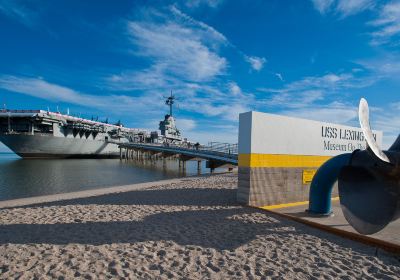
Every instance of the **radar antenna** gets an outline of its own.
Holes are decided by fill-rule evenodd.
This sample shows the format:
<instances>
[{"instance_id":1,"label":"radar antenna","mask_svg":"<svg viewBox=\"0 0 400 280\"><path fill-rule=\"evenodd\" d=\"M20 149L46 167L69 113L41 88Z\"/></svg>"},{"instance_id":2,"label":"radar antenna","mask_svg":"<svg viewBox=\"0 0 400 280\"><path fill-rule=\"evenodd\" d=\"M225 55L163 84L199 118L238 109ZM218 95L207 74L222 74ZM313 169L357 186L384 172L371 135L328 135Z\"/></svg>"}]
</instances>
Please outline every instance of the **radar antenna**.
<instances>
[{"instance_id":1,"label":"radar antenna","mask_svg":"<svg viewBox=\"0 0 400 280\"><path fill-rule=\"evenodd\" d=\"M175 96L172 94L172 90L170 95L165 102L165 104L169 106L170 110L170 114L168 115L172 116L172 107L175 101L173 100L175 100Z\"/></svg>"}]
</instances>

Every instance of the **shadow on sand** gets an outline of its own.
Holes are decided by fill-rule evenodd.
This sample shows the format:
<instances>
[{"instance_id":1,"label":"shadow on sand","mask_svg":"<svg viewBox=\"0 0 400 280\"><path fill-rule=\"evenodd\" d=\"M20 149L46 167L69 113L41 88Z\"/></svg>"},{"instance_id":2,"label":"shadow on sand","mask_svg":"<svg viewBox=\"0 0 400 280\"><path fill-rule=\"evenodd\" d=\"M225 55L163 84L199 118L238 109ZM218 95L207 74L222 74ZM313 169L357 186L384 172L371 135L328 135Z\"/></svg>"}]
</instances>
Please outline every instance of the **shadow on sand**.
<instances>
[{"instance_id":1,"label":"shadow on sand","mask_svg":"<svg viewBox=\"0 0 400 280\"><path fill-rule=\"evenodd\" d=\"M12 243L17 244L42 244L67 244L72 243L98 245L116 243L130 243L150 241L169 240L181 245L194 245L221 250L233 250L254 240L257 236L269 234L281 242L292 235L304 234L321 237L332 243L339 242L341 246L357 247L363 251L367 249L358 244L317 230L254 208L235 207L229 208L189 210L152 214L139 221L82 222L63 224L13 224L0 226L0 244ZM173 189L145 190L114 194L110 194L89 198L75 199L35 205L37 207L72 205L149 205L202 206L219 206L227 207L238 206L236 199L236 189L209 189ZM262 215L261 219L248 217L254 215ZM33 205L24 207L29 209Z\"/></svg>"},{"instance_id":2,"label":"shadow on sand","mask_svg":"<svg viewBox=\"0 0 400 280\"><path fill-rule=\"evenodd\" d=\"M80 205L88 205L92 204L101 205L162 205L185 206L235 206L239 205L236 201L236 189L219 189L191 188L189 189L167 189L145 190L139 190L120 193L100 195L99 196L76 199L59 201L26 206L22 208L53 206Z\"/></svg>"},{"instance_id":3,"label":"shadow on sand","mask_svg":"<svg viewBox=\"0 0 400 280\"><path fill-rule=\"evenodd\" d=\"M232 250L254 239L257 235L269 233L280 224L279 222L261 223L248 223L233 218L230 216L254 213L253 209L235 209L184 211L154 214L147 217L141 221L105 222L96 222L61 224L17 224L0 226L0 244L13 243L22 244L31 243L64 244L73 243L97 245L115 243L131 243L149 241L170 240L182 245L195 245L223 250Z\"/></svg>"}]
</instances>

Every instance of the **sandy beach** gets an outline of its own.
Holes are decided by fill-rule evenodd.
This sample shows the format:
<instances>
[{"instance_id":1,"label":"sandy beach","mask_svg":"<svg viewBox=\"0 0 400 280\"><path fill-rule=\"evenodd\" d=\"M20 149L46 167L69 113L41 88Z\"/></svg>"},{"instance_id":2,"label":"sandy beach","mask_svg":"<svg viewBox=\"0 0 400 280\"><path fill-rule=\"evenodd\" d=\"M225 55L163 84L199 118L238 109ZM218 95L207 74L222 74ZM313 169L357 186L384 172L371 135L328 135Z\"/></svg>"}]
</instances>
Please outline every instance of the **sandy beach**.
<instances>
[{"instance_id":1,"label":"sandy beach","mask_svg":"<svg viewBox=\"0 0 400 280\"><path fill-rule=\"evenodd\" d=\"M400 259L383 251L318 230L274 215L264 211L240 206L236 201L237 174L223 174L219 175L180 179L174 182L129 191L1 209L0 214L0 279L176 279L349 279L400 279Z\"/></svg>"}]
</instances>

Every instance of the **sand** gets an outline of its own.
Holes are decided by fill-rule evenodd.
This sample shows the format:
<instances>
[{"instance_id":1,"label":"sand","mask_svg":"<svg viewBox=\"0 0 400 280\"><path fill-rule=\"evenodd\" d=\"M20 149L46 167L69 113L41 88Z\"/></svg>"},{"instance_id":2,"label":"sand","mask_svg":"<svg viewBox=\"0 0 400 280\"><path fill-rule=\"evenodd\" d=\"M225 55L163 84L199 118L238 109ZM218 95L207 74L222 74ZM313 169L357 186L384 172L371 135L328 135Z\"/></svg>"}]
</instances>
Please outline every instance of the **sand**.
<instances>
[{"instance_id":1,"label":"sand","mask_svg":"<svg viewBox=\"0 0 400 280\"><path fill-rule=\"evenodd\" d=\"M264 211L240 206L235 201L237 175L225 174L207 177L187 178L170 183L129 191L9 208L0 210L0 279L110 279L283 279L400 279L400 259L383 251L318 230L274 215Z\"/></svg>"}]
</instances>

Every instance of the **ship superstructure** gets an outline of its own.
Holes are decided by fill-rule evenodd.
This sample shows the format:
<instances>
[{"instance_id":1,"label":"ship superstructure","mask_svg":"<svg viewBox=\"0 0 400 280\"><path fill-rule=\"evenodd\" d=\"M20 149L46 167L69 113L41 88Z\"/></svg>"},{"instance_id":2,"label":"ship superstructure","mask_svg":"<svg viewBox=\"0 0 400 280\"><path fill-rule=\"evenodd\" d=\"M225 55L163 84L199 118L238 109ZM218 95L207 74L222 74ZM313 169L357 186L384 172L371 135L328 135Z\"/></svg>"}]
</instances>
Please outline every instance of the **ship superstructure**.
<instances>
[{"instance_id":1,"label":"ship superstructure","mask_svg":"<svg viewBox=\"0 0 400 280\"><path fill-rule=\"evenodd\" d=\"M40 110L8 110L4 109L0 111L0 140L13 151L22 157L27 158L52 157L67 158L73 157L82 158L86 157L91 158L110 158L119 156L119 152L118 143L129 142L145 142L149 137L148 132L144 130L125 128L121 124L115 125L100 122L58 113Z\"/></svg>"},{"instance_id":2,"label":"ship superstructure","mask_svg":"<svg viewBox=\"0 0 400 280\"><path fill-rule=\"evenodd\" d=\"M172 109L174 104L175 96L171 94L164 103L169 106L169 114L166 114L164 120L159 122L159 128L165 142L175 143L176 142L181 142L182 140L181 134L177 127L176 128L175 120L172 113L173 113Z\"/></svg>"}]
</instances>

